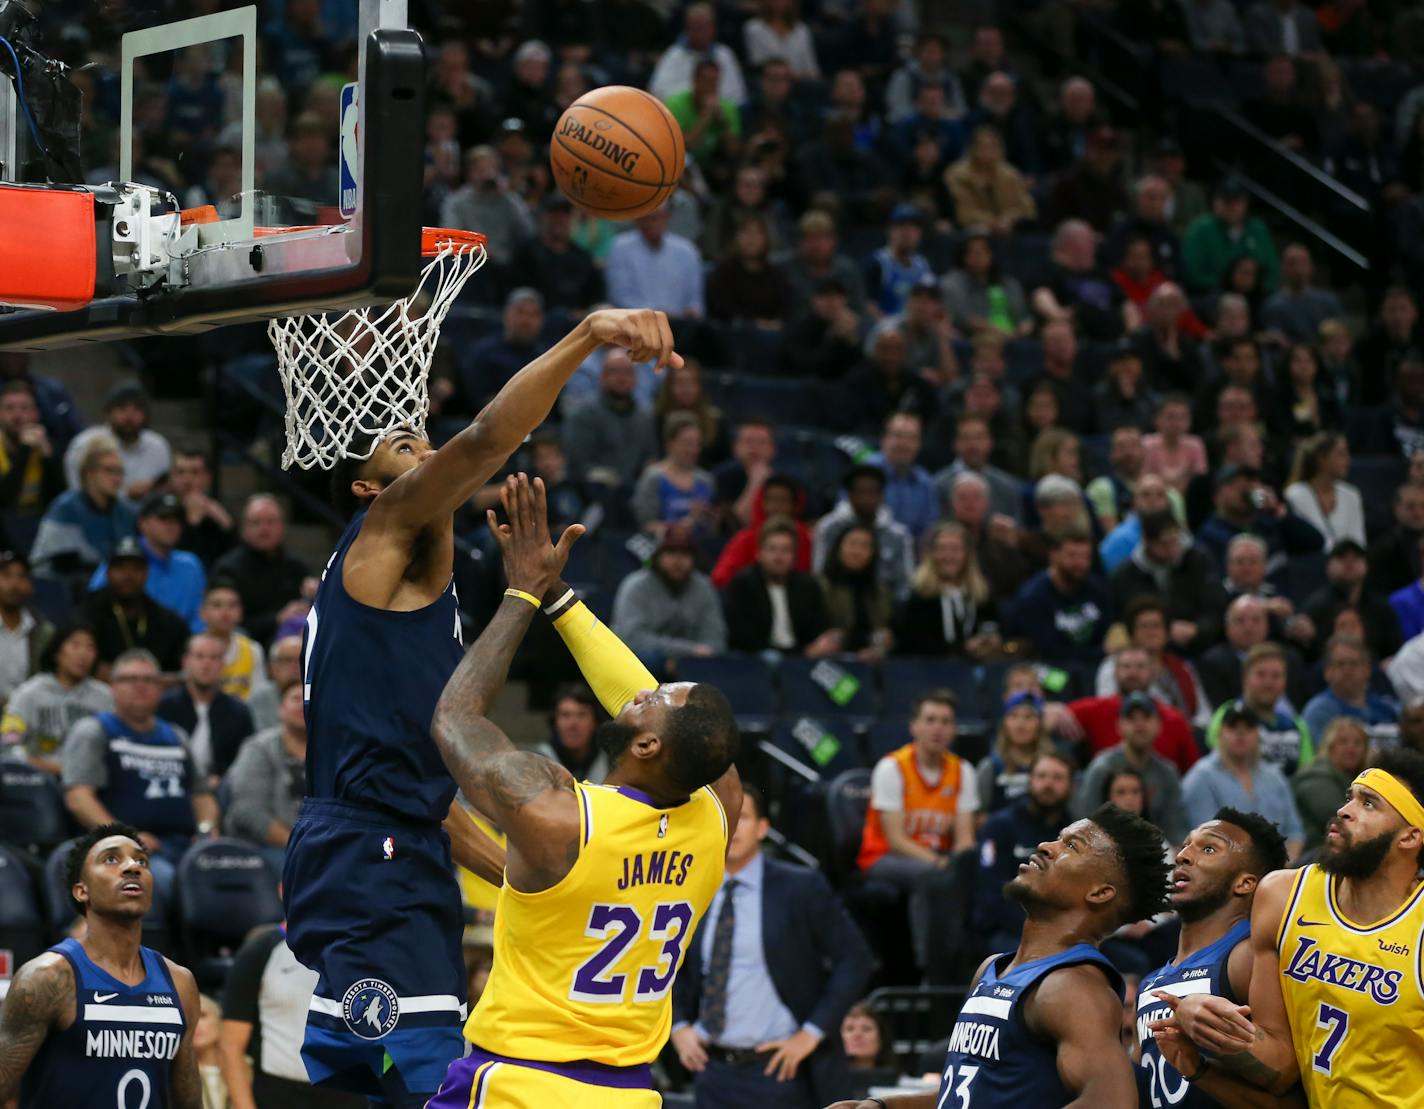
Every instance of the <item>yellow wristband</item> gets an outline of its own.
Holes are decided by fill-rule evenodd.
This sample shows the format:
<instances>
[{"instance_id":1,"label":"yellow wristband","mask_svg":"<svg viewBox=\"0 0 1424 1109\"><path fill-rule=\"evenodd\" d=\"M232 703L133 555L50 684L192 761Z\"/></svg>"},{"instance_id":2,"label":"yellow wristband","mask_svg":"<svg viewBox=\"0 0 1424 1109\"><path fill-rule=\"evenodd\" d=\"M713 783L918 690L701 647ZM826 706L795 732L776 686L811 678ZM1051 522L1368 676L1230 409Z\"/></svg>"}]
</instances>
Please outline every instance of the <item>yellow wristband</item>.
<instances>
[{"instance_id":1,"label":"yellow wristband","mask_svg":"<svg viewBox=\"0 0 1424 1109\"><path fill-rule=\"evenodd\" d=\"M526 601L537 609L542 607L540 600L529 593L511 587L504 590L504 595L521 599Z\"/></svg>"}]
</instances>

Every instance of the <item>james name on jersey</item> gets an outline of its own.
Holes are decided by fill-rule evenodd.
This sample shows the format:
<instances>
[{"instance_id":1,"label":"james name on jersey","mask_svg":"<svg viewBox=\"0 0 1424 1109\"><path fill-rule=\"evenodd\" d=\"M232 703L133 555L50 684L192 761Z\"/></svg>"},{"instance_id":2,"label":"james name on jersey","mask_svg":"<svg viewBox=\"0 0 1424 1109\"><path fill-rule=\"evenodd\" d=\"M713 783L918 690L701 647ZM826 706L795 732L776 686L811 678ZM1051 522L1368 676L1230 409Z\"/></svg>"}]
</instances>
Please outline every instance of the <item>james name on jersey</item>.
<instances>
[{"instance_id":1,"label":"james name on jersey","mask_svg":"<svg viewBox=\"0 0 1424 1109\"><path fill-rule=\"evenodd\" d=\"M673 850L649 852L645 858L642 853L624 857L622 865L622 876L617 883L618 890L626 890L637 886L658 884L684 886L694 861L693 853Z\"/></svg>"}]
</instances>

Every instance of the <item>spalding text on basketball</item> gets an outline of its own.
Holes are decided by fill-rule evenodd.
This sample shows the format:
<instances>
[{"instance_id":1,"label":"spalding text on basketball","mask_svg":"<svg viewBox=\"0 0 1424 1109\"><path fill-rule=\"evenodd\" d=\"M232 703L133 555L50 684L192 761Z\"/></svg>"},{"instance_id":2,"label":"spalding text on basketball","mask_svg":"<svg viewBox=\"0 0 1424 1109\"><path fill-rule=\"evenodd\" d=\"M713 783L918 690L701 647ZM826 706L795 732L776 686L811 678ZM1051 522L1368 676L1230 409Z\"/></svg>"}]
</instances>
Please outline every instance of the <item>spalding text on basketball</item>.
<instances>
[{"instance_id":1,"label":"spalding text on basketball","mask_svg":"<svg viewBox=\"0 0 1424 1109\"><path fill-rule=\"evenodd\" d=\"M593 129L584 125L574 118L566 118L558 134L576 141L599 153L620 167L626 173L634 173L640 156L639 152L627 149L603 135L595 133Z\"/></svg>"}]
</instances>

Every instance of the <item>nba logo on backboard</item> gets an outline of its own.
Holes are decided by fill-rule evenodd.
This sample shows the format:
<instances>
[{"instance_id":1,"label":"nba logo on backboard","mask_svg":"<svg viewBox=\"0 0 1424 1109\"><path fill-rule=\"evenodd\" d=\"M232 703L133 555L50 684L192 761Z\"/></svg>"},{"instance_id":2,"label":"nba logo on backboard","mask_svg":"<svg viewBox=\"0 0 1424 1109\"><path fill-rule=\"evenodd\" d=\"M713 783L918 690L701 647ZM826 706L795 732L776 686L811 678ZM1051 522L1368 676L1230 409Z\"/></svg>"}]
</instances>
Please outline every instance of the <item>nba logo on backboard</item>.
<instances>
[{"instance_id":1,"label":"nba logo on backboard","mask_svg":"<svg viewBox=\"0 0 1424 1109\"><path fill-rule=\"evenodd\" d=\"M357 211L358 124L359 114L356 83L350 83L343 86L340 99L339 158L339 207L342 218L351 219Z\"/></svg>"},{"instance_id":2,"label":"nba logo on backboard","mask_svg":"<svg viewBox=\"0 0 1424 1109\"><path fill-rule=\"evenodd\" d=\"M382 846L383 858L388 861L394 858L395 845L392 837L386 837L383 842Z\"/></svg>"}]
</instances>

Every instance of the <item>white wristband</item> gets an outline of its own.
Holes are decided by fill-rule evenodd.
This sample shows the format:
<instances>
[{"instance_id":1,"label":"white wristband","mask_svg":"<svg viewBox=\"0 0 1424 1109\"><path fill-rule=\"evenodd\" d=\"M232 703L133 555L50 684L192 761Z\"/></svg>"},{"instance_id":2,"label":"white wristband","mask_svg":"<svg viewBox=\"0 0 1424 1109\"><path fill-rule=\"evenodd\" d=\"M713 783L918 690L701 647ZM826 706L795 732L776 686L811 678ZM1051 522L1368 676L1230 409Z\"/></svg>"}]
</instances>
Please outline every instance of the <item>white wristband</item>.
<instances>
[{"instance_id":1,"label":"white wristband","mask_svg":"<svg viewBox=\"0 0 1424 1109\"><path fill-rule=\"evenodd\" d=\"M552 616L576 598L575 590L571 588L556 601L552 604L545 606L543 611L548 615Z\"/></svg>"}]
</instances>

